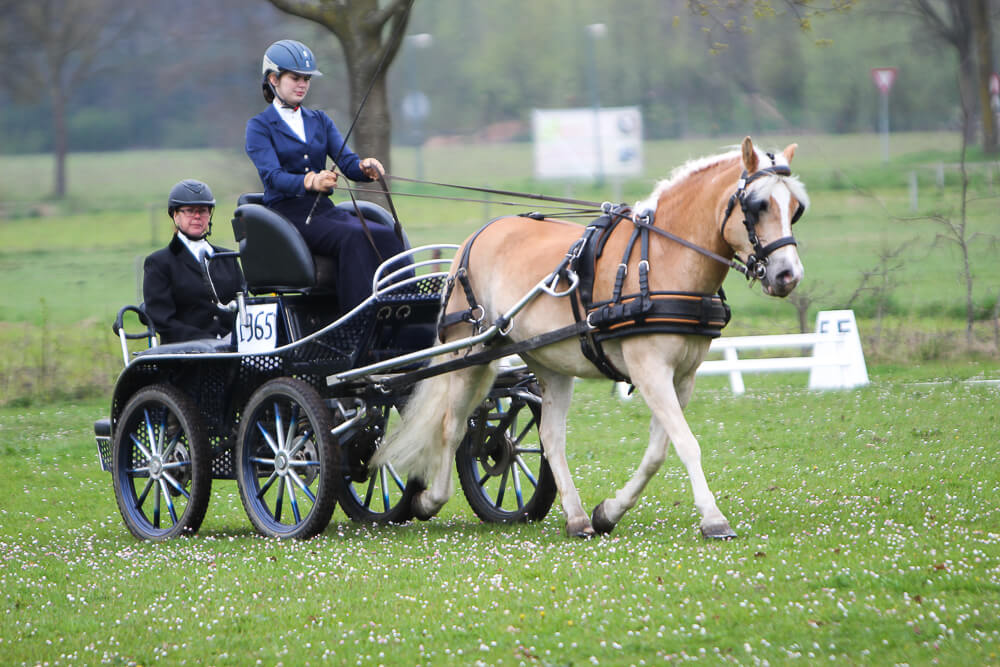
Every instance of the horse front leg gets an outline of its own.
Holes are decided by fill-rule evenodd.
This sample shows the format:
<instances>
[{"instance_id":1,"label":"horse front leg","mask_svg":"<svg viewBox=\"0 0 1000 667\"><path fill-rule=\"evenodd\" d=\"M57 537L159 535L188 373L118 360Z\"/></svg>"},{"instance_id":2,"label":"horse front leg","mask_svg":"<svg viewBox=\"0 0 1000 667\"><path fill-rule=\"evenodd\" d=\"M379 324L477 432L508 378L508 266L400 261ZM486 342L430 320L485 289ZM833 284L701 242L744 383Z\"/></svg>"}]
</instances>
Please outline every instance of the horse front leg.
<instances>
[{"instance_id":1,"label":"horse front leg","mask_svg":"<svg viewBox=\"0 0 1000 667\"><path fill-rule=\"evenodd\" d=\"M668 367L665 371L633 373L633 379L653 413L650 428L650 440L640 466L628 483L612 498L604 501L594 509L593 525L599 532L610 532L627 510L634 506L647 483L658 470L666 456L666 443L669 438L687 471L692 488L695 505L701 516L700 527L704 537L722 539L737 537L727 519L718 508L714 495L709 488L702 468L700 447L683 414L683 410L693 393L694 383L693 373L678 382L679 387L675 387L674 376Z\"/></svg>"},{"instance_id":2,"label":"horse front leg","mask_svg":"<svg viewBox=\"0 0 1000 667\"><path fill-rule=\"evenodd\" d=\"M570 537L591 538L595 533L589 518L582 505L581 500L570 473L566 453L566 422L573 392L573 377L559 374L543 369L536 369L536 376L542 388L542 405L539 435L544 447L545 456L552 472L566 518L566 528Z\"/></svg>"}]
</instances>

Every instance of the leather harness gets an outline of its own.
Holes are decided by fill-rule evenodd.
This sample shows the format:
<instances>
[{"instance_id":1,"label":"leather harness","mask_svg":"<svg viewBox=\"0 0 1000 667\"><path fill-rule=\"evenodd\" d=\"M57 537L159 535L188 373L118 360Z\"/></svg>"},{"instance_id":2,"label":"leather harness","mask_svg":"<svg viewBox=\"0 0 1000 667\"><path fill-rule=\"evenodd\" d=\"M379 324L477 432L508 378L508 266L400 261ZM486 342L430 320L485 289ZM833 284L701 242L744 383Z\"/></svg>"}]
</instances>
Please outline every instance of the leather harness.
<instances>
[{"instance_id":1,"label":"leather harness","mask_svg":"<svg viewBox=\"0 0 1000 667\"><path fill-rule=\"evenodd\" d=\"M553 274L570 282L574 273L578 279L578 288L569 292L576 324L516 344L500 346L495 353L479 353L491 359L534 348L578 335L583 353L606 377L616 381L630 382L629 378L612 364L601 345L605 341L636 334L665 333L718 337L730 319L731 313L721 289L717 295L650 290L648 282L650 223L636 224L617 271L612 298L596 303L593 299L595 267L612 232L622 220L632 220L631 209L625 205L614 207L605 203L603 214L586 227L583 234L571 247ZM477 238L494 220L482 228L470 239L458 261L458 268L446 285L443 303L447 304L456 282L462 287L469 307L462 311L440 316L439 335L447 328L458 323L469 323L481 331L485 309L478 303L468 277L471 248ZM640 292L622 295L622 290L632 252L636 245L640 247L639 276ZM511 323L499 321L494 323L504 334ZM523 215L533 219L544 219L543 215L532 213Z\"/></svg>"}]
</instances>

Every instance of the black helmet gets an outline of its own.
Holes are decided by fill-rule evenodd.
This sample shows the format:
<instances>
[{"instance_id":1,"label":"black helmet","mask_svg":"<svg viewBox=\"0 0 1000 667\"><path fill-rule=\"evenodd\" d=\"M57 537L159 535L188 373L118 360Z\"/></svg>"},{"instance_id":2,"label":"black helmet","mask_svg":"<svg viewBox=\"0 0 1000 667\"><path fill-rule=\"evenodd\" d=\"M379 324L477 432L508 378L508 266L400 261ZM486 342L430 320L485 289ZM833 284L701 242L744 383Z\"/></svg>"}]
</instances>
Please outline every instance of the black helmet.
<instances>
[{"instance_id":1,"label":"black helmet","mask_svg":"<svg viewBox=\"0 0 1000 667\"><path fill-rule=\"evenodd\" d=\"M262 87L264 96L268 103L272 102L274 98L274 92L268 79L269 73L274 72L280 74L286 71L294 72L301 75L316 76L322 76L321 72L316 68L316 62L312 52L309 48L299 41L286 39L273 43L265 52L262 63L262 72L263 78Z\"/></svg>"},{"instance_id":2,"label":"black helmet","mask_svg":"<svg viewBox=\"0 0 1000 667\"><path fill-rule=\"evenodd\" d=\"M184 179L172 187L168 199L168 214L172 219L176 209L182 206L193 206L197 205L215 207L216 201L208 185L195 179Z\"/></svg>"}]
</instances>

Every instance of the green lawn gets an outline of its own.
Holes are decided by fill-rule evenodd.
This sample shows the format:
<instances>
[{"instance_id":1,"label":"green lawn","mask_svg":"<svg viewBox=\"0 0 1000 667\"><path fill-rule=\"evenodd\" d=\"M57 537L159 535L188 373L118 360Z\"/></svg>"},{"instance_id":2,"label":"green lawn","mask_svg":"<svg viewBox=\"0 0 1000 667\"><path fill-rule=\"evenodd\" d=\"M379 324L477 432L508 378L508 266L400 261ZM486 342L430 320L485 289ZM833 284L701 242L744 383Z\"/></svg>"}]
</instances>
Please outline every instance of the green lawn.
<instances>
[{"instance_id":1,"label":"green lawn","mask_svg":"<svg viewBox=\"0 0 1000 667\"><path fill-rule=\"evenodd\" d=\"M750 377L746 396L731 396L720 377L702 381L687 416L701 442L708 481L740 537L733 542L707 543L699 536L687 476L672 453L638 505L609 537L582 542L566 538L558 506L540 523L522 526L481 525L458 492L437 519L398 527L370 528L351 524L338 509L326 533L309 542L279 542L254 536L232 481L215 483L208 516L198 536L157 544L135 542L118 517L109 475L99 470L89 424L107 412L106 400L66 401L16 409L0 407L0 581L5 611L0 617L0 654L7 665L145 664L636 665L703 657L742 664L1000 664L1000 460L999 371L963 364L871 368L872 385L854 391L806 392L803 374ZM580 382L570 421L570 464L587 507L594 505L625 481L644 449L648 411L640 400L622 403L610 397L610 382Z\"/></svg>"}]
</instances>

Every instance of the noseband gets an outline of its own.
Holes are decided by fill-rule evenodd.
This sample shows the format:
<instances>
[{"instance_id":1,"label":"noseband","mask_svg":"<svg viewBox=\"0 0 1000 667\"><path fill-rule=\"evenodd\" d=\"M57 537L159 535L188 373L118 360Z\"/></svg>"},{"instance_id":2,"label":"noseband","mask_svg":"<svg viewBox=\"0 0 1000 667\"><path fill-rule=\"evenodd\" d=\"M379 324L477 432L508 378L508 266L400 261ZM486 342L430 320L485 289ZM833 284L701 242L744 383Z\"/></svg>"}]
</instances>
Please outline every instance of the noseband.
<instances>
[{"instance_id":1,"label":"noseband","mask_svg":"<svg viewBox=\"0 0 1000 667\"><path fill-rule=\"evenodd\" d=\"M753 251L745 261L748 276L760 280L765 277L767 265L767 259L775 250L788 245L798 245L793 236L782 237L763 247L756 232L760 208L752 205L752 201L746 188L757 179L767 175L791 176L790 166L782 165L774 165L762 169L749 176L745 169L738 183L737 190L730 198L721 227L723 238L726 225L738 201L744 216L744 222ZM801 203L791 218L791 224L795 223L805 211Z\"/></svg>"}]
</instances>

